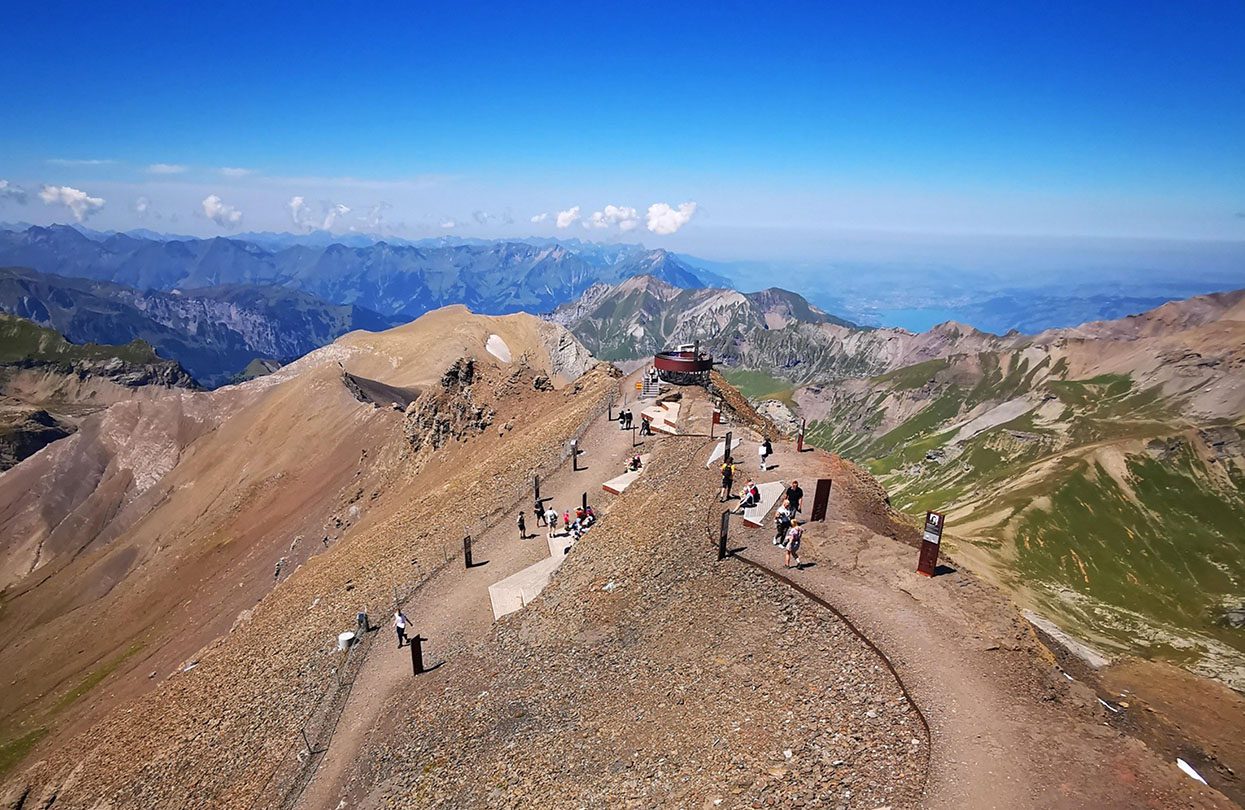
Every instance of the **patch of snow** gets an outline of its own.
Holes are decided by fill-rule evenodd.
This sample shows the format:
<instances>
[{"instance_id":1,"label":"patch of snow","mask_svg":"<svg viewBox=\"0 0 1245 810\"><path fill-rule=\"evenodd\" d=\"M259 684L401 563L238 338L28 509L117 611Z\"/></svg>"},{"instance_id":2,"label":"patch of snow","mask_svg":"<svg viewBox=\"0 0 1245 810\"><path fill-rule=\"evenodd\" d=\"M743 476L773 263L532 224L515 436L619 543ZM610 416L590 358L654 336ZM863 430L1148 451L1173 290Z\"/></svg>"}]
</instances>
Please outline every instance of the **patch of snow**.
<instances>
[{"instance_id":1,"label":"patch of snow","mask_svg":"<svg viewBox=\"0 0 1245 810\"><path fill-rule=\"evenodd\" d=\"M1186 762L1182 758L1177 758L1176 762L1179 768L1187 775L1203 784L1207 784L1206 780L1194 769Z\"/></svg>"},{"instance_id":2,"label":"patch of snow","mask_svg":"<svg viewBox=\"0 0 1245 810\"><path fill-rule=\"evenodd\" d=\"M487 339L486 348L488 352L501 361L505 363L510 363L512 359L511 352L505 341L499 335L493 334Z\"/></svg>"}]
</instances>

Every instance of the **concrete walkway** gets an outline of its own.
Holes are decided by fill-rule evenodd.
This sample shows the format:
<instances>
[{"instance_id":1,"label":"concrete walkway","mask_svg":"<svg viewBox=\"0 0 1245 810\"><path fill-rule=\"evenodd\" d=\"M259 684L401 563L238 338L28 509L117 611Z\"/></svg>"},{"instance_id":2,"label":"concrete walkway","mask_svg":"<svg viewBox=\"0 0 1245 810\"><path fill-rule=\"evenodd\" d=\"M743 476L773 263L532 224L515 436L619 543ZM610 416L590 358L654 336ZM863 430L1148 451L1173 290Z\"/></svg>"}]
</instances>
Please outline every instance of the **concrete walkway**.
<instances>
[{"instance_id":1,"label":"concrete walkway","mask_svg":"<svg viewBox=\"0 0 1245 810\"><path fill-rule=\"evenodd\" d=\"M466 570L460 561L438 571L418 589L403 609L413 624L407 635L423 635L425 665L431 667L452 657L470 642L485 636L495 620L488 586L550 557L544 527L528 519L529 539L520 541L513 517L521 509L531 514L531 499L525 498L473 543L475 566ZM366 740L383 724L390 694L399 689L440 689L442 673L435 669L416 680L412 675L410 652L397 647L390 617L377 617L383 624L377 644L373 645L357 677L336 731L312 778L294 806L308 810L337 807ZM614 496L601 491L602 482L616 475L633 452L631 431L623 431L604 414L591 425L581 444L587 452L579 458L581 470L574 473L569 459L540 483L545 503L560 511L580 505L582 492L587 492L601 522L608 520L608 508ZM632 387L637 374L620 381L621 391Z\"/></svg>"}]
</instances>

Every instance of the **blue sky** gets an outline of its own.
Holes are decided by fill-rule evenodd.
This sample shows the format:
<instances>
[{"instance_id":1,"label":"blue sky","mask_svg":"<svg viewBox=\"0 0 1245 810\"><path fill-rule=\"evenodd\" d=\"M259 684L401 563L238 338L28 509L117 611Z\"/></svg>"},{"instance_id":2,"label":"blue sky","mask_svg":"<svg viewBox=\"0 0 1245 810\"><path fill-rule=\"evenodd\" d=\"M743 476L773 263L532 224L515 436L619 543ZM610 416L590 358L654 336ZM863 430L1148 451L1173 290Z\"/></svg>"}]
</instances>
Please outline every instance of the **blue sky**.
<instances>
[{"instance_id":1,"label":"blue sky","mask_svg":"<svg viewBox=\"0 0 1245 810\"><path fill-rule=\"evenodd\" d=\"M1245 240L1245 3L1168 3L754 4L671 4L667 7L413 2L380 6L230 4L43 4L6 12L5 48L1 49L0 221L83 221L98 229L144 227L190 234L330 228L491 237L537 233L642 241L721 257L814 256L842 234L885 232L946 235L996 234Z\"/></svg>"}]
</instances>

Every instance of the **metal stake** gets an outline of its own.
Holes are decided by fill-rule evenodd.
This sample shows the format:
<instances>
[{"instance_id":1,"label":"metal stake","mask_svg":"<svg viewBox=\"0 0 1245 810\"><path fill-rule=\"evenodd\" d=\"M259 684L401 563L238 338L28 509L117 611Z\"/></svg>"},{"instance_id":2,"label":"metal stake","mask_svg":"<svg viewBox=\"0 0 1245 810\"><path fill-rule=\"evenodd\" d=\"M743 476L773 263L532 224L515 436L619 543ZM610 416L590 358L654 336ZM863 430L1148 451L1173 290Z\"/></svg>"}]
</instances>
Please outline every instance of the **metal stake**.
<instances>
[{"instance_id":1,"label":"metal stake","mask_svg":"<svg viewBox=\"0 0 1245 810\"><path fill-rule=\"evenodd\" d=\"M465 565L466 568L471 568L473 563L472 556L472 540L469 535L464 537L463 542Z\"/></svg>"}]
</instances>

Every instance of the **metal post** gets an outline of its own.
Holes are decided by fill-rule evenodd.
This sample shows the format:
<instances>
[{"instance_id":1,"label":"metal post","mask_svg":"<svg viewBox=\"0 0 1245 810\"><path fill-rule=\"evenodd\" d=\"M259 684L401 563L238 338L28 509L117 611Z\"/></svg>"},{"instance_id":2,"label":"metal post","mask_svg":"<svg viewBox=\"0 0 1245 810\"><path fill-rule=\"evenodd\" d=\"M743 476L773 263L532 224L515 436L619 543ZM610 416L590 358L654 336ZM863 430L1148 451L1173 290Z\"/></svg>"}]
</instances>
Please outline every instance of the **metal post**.
<instances>
[{"instance_id":1,"label":"metal post","mask_svg":"<svg viewBox=\"0 0 1245 810\"><path fill-rule=\"evenodd\" d=\"M471 568L473 563L472 556L472 540L469 535L464 537L463 542L465 565L466 568Z\"/></svg>"},{"instance_id":2,"label":"metal post","mask_svg":"<svg viewBox=\"0 0 1245 810\"><path fill-rule=\"evenodd\" d=\"M799 433L797 437L797 452L803 452L804 439L806 426L806 420L801 420L801 425Z\"/></svg>"},{"instance_id":3,"label":"metal post","mask_svg":"<svg viewBox=\"0 0 1245 810\"><path fill-rule=\"evenodd\" d=\"M579 471L578 464L578 443L576 439L572 439L570 443L573 466L573 471Z\"/></svg>"},{"instance_id":4,"label":"metal post","mask_svg":"<svg viewBox=\"0 0 1245 810\"><path fill-rule=\"evenodd\" d=\"M732 463L732 453L733 431L728 431L725 436L724 453L724 463Z\"/></svg>"},{"instance_id":5,"label":"metal post","mask_svg":"<svg viewBox=\"0 0 1245 810\"><path fill-rule=\"evenodd\" d=\"M631 429L632 439L632 448L635 448L637 446L636 439L636 426L633 425Z\"/></svg>"},{"instance_id":6,"label":"metal post","mask_svg":"<svg viewBox=\"0 0 1245 810\"><path fill-rule=\"evenodd\" d=\"M540 494L540 479L539 475L534 475L534 501L541 501Z\"/></svg>"},{"instance_id":7,"label":"metal post","mask_svg":"<svg viewBox=\"0 0 1245 810\"><path fill-rule=\"evenodd\" d=\"M413 671L413 675L417 676L425 672L422 651L422 637L418 634L410 639L410 643Z\"/></svg>"},{"instance_id":8,"label":"metal post","mask_svg":"<svg viewBox=\"0 0 1245 810\"><path fill-rule=\"evenodd\" d=\"M730 509L722 511L721 519L718 552L718 561L724 560L728 556L727 551L729 529Z\"/></svg>"},{"instance_id":9,"label":"metal post","mask_svg":"<svg viewBox=\"0 0 1245 810\"><path fill-rule=\"evenodd\" d=\"M588 496L587 492L582 492L582 508L586 511L588 507Z\"/></svg>"},{"instance_id":10,"label":"metal post","mask_svg":"<svg viewBox=\"0 0 1245 810\"><path fill-rule=\"evenodd\" d=\"M300 727L300 733L302 737L305 744L308 755L312 754L312 747L310 742L306 735L305 728Z\"/></svg>"}]
</instances>

